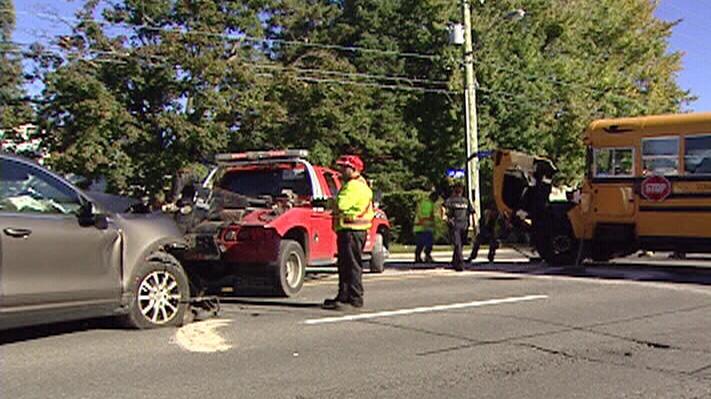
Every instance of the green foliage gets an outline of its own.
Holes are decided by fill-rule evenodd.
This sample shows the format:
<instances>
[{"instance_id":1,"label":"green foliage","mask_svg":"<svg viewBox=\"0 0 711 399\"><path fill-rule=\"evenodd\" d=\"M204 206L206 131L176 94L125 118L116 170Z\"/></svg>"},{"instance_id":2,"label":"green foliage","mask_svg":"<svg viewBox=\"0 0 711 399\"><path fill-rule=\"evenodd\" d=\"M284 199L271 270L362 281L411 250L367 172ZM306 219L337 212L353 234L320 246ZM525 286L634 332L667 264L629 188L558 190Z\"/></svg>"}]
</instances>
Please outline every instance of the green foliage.
<instances>
[{"instance_id":1,"label":"green foliage","mask_svg":"<svg viewBox=\"0 0 711 399\"><path fill-rule=\"evenodd\" d=\"M527 17L517 24L491 23L503 12L516 6L517 2L509 1L497 2L495 7L478 7L474 25L486 27L479 35L482 45L476 55L481 98L479 112L481 142L484 147L505 147L546 156L554 160L561 172L557 177L561 182L574 183L582 177L584 151L580 137L586 125L594 119L613 117L679 112L682 104L691 99L689 93L681 90L674 81L680 68L680 54L667 54L667 42L672 24L659 21L652 15L657 3L645 0L563 1L540 1L527 2Z\"/></svg>"},{"instance_id":2,"label":"green foliage","mask_svg":"<svg viewBox=\"0 0 711 399\"><path fill-rule=\"evenodd\" d=\"M209 161L215 152L293 147L310 149L314 163L329 165L342 152L360 153L366 163L366 174L386 193L404 241L411 240L411 213L395 204L399 200L414 204L413 192L445 186L445 170L464 165L464 128L460 48L447 43L447 26L461 19L460 2L448 0L125 0L108 4L99 18L98 0L87 0L71 35L56 39L62 50L58 57L37 56L46 90L41 116L56 167L90 177L105 175L113 192L132 193L158 191L164 184L163 177L179 169ZM652 15L658 3L647 0L533 0L525 3L528 15L521 21L503 21L500 16L522 4L516 0L480 3L472 1L480 148L504 147L548 156L558 164L560 182L573 183L581 178L585 152L579 136L587 124L595 118L677 112L692 97L677 86L675 79L680 67L680 53L667 53L671 24L660 21ZM483 198L489 198L490 162L482 162Z\"/></svg>"},{"instance_id":3,"label":"green foliage","mask_svg":"<svg viewBox=\"0 0 711 399\"><path fill-rule=\"evenodd\" d=\"M0 0L0 130L7 130L8 133L13 133L12 129L24 124L33 122L33 111L24 98L24 91L22 87L23 79L21 57L17 47L12 44L12 35L15 25L15 16L13 0ZM13 137L6 137L12 140Z\"/></svg>"},{"instance_id":4,"label":"green foliage","mask_svg":"<svg viewBox=\"0 0 711 399\"><path fill-rule=\"evenodd\" d=\"M133 194L159 191L165 184L164 177L190 164L209 161L214 153L228 150L252 135L250 117L268 105L262 99L266 92L251 71L240 64L263 56L254 47L231 38L228 34L260 34L259 10L251 7L252 2L216 1L195 2L160 0L127 0L105 8L102 16L110 24L121 26L126 34L110 37L95 19L97 1L87 1L72 35L64 38L64 61L48 68L44 75L46 87L44 96L49 102L42 112L48 139L55 154L51 161L59 168L91 177L106 176L110 191Z\"/></svg>"}]
</instances>

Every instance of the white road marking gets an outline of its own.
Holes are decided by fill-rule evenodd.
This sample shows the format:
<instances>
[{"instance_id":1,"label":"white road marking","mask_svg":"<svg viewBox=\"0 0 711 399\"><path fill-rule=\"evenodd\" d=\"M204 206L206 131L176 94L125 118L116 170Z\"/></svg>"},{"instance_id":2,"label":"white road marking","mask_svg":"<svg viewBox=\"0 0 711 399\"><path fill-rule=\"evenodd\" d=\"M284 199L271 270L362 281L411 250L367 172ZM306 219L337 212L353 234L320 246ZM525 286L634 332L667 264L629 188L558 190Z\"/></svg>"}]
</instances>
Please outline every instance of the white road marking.
<instances>
[{"instance_id":1,"label":"white road marking","mask_svg":"<svg viewBox=\"0 0 711 399\"><path fill-rule=\"evenodd\" d=\"M353 321L386 317L442 311L448 310L478 307L510 303L547 299L548 295L527 295L529 296L515 297L478 301L463 303L458 303L446 305L440 305L428 307L423 307L368 313L359 314L306 320L303 324L311 325L349 321Z\"/></svg>"},{"instance_id":2,"label":"white road marking","mask_svg":"<svg viewBox=\"0 0 711 399\"><path fill-rule=\"evenodd\" d=\"M232 348L215 329L228 325L231 321L226 319L214 319L204 321L191 323L180 328L176 333L175 337L178 344L183 348L191 352L212 353L225 351Z\"/></svg>"}]
</instances>

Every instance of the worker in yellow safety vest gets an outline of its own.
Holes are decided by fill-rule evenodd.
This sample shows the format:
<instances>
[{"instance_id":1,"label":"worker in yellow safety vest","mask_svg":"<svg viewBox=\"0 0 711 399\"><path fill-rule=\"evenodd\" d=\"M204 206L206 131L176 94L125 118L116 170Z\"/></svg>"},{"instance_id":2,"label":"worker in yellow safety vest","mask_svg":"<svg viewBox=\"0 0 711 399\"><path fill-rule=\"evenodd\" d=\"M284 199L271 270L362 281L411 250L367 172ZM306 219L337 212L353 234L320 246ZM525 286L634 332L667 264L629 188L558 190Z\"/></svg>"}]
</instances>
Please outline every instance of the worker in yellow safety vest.
<instances>
[{"instance_id":1,"label":"worker in yellow safety vest","mask_svg":"<svg viewBox=\"0 0 711 399\"><path fill-rule=\"evenodd\" d=\"M415 263L423 263L421 255L424 249L426 263L433 263L434 261L431 255L433 245L436 213L435 204L438 198L438 194L434 191L419 202L416 207L414 230L416 237Z\"/></svg>"},{"instance_id":2,"label":"worker in yellow safety vest","mask_svg":"<svg viewBox=\"0 0 711 399\"><path fill-rule=\"evenodd\" d=\"M359 308L363 306L363 297L362 272L363 268L362 253L368 231L372 225L374 215L372 191L361 174L364 168L364 164L360 157L353 155L343 155L336 162L340 169L344 183L335 199L333 215L334 219L334 228L337 234L337 240L339 284L338 294L334 299L325 299L323 307L329 309Z\"/></svg>"}]
</instances>

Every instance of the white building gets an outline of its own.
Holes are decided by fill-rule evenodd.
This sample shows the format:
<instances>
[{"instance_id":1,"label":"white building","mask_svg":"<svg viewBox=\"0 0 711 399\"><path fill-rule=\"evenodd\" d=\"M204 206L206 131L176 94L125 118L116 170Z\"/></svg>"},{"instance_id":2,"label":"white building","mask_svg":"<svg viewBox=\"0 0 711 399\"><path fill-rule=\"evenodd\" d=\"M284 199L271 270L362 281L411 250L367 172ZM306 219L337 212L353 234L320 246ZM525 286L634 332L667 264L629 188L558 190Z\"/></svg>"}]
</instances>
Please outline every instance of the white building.
<instances>
[{"instance_id":1,"label":"white building","mask_svg":"<svg viewBox=\"0 0 711 399\"><path fill-rule=\"evenodd\" d=\"M32 158L40 163L49 156L46 150L41 147L41 139L36 137L39 127L32 124L25 124L14 128L12 134L6 130L0 130L0 150L18 154Z\"/></svg>"}]
</instances>

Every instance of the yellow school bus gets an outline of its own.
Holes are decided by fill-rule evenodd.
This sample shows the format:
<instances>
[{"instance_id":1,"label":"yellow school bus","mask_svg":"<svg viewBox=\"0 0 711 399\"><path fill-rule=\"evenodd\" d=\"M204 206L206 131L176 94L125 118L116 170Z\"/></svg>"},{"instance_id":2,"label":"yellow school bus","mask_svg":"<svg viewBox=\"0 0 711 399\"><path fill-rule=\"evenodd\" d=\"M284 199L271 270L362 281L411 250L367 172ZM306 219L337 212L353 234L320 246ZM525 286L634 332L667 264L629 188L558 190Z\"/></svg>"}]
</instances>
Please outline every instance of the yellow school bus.
<instances>
[{"instance_id":1,"label":"yellow school bus","mask_svg":"<svg viewBox=\"0 0 711 399\"><path fill-rule=\"evenodd\" d=\"M525 218L530 224L532 245L548 263L557 265L574 264L585 258L601 261L643 250L711 253L711 113L698 113L597 120L588 125L583 138L587 151L586 174L581 187L569 201L550 202L551 182L557 168L549 160L509 150L498 150L494 157L494 195L498 209L512 218Z\"/></svg>"}]
</instances>

